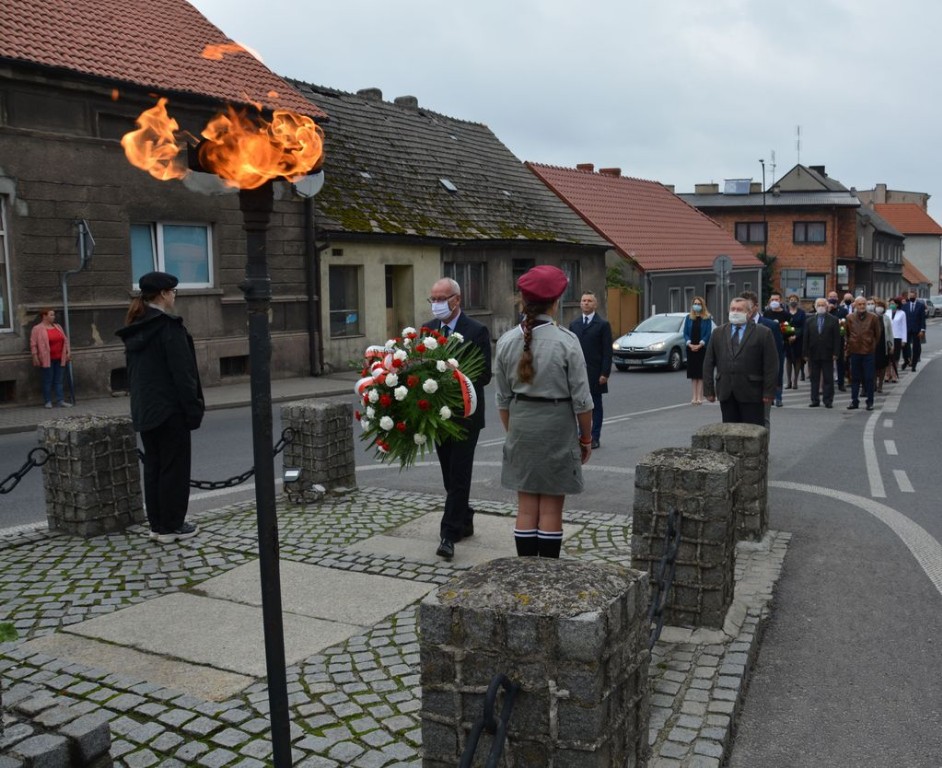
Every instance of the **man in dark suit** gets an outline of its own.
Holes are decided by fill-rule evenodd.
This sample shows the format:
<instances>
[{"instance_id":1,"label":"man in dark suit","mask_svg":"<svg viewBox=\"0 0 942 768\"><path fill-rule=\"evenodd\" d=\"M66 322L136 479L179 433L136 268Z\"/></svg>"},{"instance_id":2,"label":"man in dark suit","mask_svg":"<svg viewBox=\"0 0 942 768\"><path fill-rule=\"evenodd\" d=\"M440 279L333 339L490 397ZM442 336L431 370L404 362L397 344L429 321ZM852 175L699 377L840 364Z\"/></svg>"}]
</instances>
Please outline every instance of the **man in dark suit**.
<instances>
[{"instance_id":1,"label":"man in dark suit","mask_svg":"<svg viewBox=\"0 0 942 768\"><path fill-rule=\"evenodd\" d=\"M774 400L778 377L778 355L771 331L765 325L749 321L752 308L749 300L737 296L729 304L729 322L714 330L707 345L704 362L704 393L709 403L719 399L724 423L750 423L765 427L765 409Z\"/></svg>"},{"instance_id":2,"label":"man in dark suit","mask_svg":"<svg viewBox=\"0 0 942 768\"><path fill-rule=\"evenodd\" d=\"M828 299L818 298L815 302L815 315L806 320L803 333L802 349L810 365L811 400L810 407L820 407L821 383L823 379L823 400L826 408L832 408L834 395L834 365L842 349L839 320L828 311Z\"/></svg>"},{"instance_id":3,"label":"man in dark suit","mask_svg":"<svg viewBox=\"0 0 942 768\"><path fill-rule=\"evenodd\" d=\"M747 290L740 293L740 297L746 299L749 303L750 321L767 327L772 335L779 361L779 367L777 379L777 386L774 401L777 407L782 407L781 397L782 393L782 376L784 364L785 344L784 339L779 322L771 318L764 316L760 309L758 296L755 292ZM772 402L764 404L764 427L771 429L771 412ZM772 294L778 296L781 294Z\"/></svg>"},{"instance_id":4,"label":"man in dark suit","mask_svg":"<svg viewBox=\"0 0 942 768\"><path fill-rule=\"evenodd\" d=\"M828 310L829 314L837 319L840 327L841 321L845 321L850 309L852 302L842 303L839 299L836 291L831 291L828 295ZM842 334L835 368L838 386L839 391L846 391L845 378L845 370L844 337Z\"/></svg>"},{"instance_id":5,"label":"man in dark suit","mask_svg":"<svg viewBox=\"0 0 942 768\"><path fill-rule=\"evenodd\" d=\"M436 446L446 492L445 506L440 528L441 541L436 554L448 560L453 557L455 543L474 534L473 521L474 510L468 506L475 449L481 429L485 426L485 406L483 389L490 382L492 353L490 335L486 326L461 312L461 289L457 282L449 278L442 278L433 285L428 299L435 319L426 323L426 327L438 330L447 336L457 331L468 343L476 344L484 356L485 366L480 376L472 381L477 399L477 408L470 418L455 420L467 430L464 440L445 440Z\"/></svg>"},{"instance_id":6,"label":"man in dark suit","mask_svg":"<svg viewBox=\"0 0 942 768\"><path fill-rule=\"evenodd\" d=\"M907 300L902 306L907 322L907 343L909 350L907 361L903 366L904 370L909 365L914 373L917 369L917 366L921 358L921 345L925 338L926 322L926 307L924 302L918 301L915 289L910 289Z\"/></svg>"},{"instance_id":7,"label":"man in dark suit","mask_svg":"<svg viewBox=\"0 0 942 768\"><path fill-rule=\"evenodd\" d=\"M608 392L607 382L610 376L613 356L612 333L610 323L597 314L597 299L592 291L584 291L581 298L582 316L572 321L569 328L579 338L586 364L588 379L593 402L593 409L591 439L591 449L600 448L600 436L603 418L602 395Z\"/></svg>"}]
</instances>

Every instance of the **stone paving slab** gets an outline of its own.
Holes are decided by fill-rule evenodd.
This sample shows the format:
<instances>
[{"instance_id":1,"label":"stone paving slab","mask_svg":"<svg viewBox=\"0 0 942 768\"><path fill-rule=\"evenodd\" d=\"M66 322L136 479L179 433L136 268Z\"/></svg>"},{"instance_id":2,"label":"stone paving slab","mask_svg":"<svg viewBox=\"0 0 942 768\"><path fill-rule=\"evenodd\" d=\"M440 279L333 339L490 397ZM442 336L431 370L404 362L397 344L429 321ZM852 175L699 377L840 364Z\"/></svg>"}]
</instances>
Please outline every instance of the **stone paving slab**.
<instances>
[{"instance_id":1,"label":"stone paving slab","mask_svg":"<svg viewBox=\"0 0 942 768\"><path fill-rule=\"evenodd\" d=\"M169 689L176 688L208 701L221 701L234 696L254 682L255 678L205 666L191 664L162 656L67 633L55 633L25 643L20 647L27 653L43 654L102 669L121 675L138 675L151 682Z\"/></svg>"},{"instance_id":2,"label":"stone paving slab","mask_svg":"<svg viewBox=\"0 0 942 768\"><path fill-rule=\"evenodd\" d=\"M437 511L422 516L380 535L356 543L347 548L351 551L378 554L390 554L421 562L442 562L435 552L440 541L441 512ZM516 552L512 533L513 522L505 518L478 513L474 517L475 535L456 544L453 565L471 567L501 557L515 556ZM568 524L564 526L564 541L578 535L583 526Z\"/></svg>"},{"instance_id":3,"label":"stone paving slab","mask_svg":"<svg viewBox=\"0 0 942 768\"><path fill-rule=\"evenodd\" d=\"M84 636L254 677L262 677L266 675L262 614L258 607L183 593L178 593L159 597L114 613L70 626L66 631ZM289 665L361 632L363 627L288 613L283 613L285 656Z\"/></svg>"},{"instance_id":4,"label":"stone paving slab","mask_svg":"<svg viewBox=\"0 0 942 768\"><path fill-rule=\"evenodd\" d=\"M282 560L280 567L282 606L285 612L366 628L424 597L435 586L386 576L340 571L334 569ZM258 560L199 584L198 592L206 597L261 606L261 590Z\"/></svg>"}]
</instances>

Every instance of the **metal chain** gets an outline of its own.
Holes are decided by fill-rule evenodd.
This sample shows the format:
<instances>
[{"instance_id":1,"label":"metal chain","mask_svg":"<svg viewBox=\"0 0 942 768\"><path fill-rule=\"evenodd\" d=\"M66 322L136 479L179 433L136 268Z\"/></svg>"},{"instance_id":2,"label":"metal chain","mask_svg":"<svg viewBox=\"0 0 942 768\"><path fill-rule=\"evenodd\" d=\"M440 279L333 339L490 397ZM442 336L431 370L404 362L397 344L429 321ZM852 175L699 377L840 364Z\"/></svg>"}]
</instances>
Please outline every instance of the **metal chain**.
<instances>
[{"instance_id":1,"label":"metal chain","mask_svg":"<svg viewBox=\"0 0 942 768\"><path fill-rule=\"evenodd\" d=\"M18 470L0 482L0 494L6 494L13 490L27 473L35 467L40 467L45 464L52 455L46 448L38 447L31 450L28 454L26 463Z\"/></svg>"},{"instance_id":2,"label":"metal chain","mask_svg":"<svg viewBox=\"0 0 942 768\"><path fill-rule=\"evenodd\" d=\"M459 764L459 768L470 768L474 760L481 733L484 731L493 736L491 748L484 768L496 768L500 762L509 726L509 721L513 711L515 698L521 687L518 683L513 683L504 673L498 673L492 679L485 695L482 714L472 728ZM502 687L505 692L500 714L496 717L494 711L498 692Z\"/></svg>"},{"instance_id":3,"label":"metal chain","mask_svg":"<svg viewBox=\"0 0 942 768\"><path fill-rule=\"evenodd\" d=\"M655 582L655 592L648 611L648 622L653 624L649 639L649 650L654 648L663 628L664 620L664 612L673 582L676 568L676 561L681 540L681 513L671 507L668 512L663 551L656 571Z\"/></svg>"},{"instance_id":4,"label":"metal chain","mask_svg":"<svg viewBox=\"0 0 942 768\"><path fill-rule=\"evenodd\" d=\"M215 481L199 480L191 479L189 483L190 487L205 490L217 490L236 486L245 482L255 474L255 468L254 466L242 473L224 480ZM283 451L286 446L293 441L294 436L294 432L290 427L284 429L281 434L280 438L273 448L273 456L276 456ZM139 460L144 461L144 453L138 449Z\"/></svg>"}]
</instances>

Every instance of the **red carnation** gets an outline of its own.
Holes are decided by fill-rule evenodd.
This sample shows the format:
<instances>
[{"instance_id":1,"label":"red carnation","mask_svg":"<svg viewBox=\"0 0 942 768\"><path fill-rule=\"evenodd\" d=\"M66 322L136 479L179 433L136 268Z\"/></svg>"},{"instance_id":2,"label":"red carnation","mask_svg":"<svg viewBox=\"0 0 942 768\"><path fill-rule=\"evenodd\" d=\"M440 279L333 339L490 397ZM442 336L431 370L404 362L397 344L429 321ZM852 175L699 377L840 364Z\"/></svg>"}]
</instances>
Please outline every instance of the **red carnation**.
<instances>
[{"instance_id":1,"label":"red carnation","mask_svg":"<svg viewBox=\"0 0 942 768\"><path fill-rule=\"evenodd\" d=\"M426 346L423 344L417 344L415 348L418 353L424 353L426 350Z\"/></svg>"},{"instance_id":2,"label":"red carnation","mask_svg":"<svg viewBox=\"0 0 942 768\"><path fill-rule=\"evenodd\" d=\"M416 333L410 333L408 334L407 334L406 338L413 340L418 337Z\"/></svg>"},{"instance_id":3,"label":"red carnation","mask_svg":"<svg viewBox=\"0 0 942 768\"><path fill-rule=\"evenodd\" d=\"M361 419L361 414L359 410L356 410L354 415L356 421L360 421Z\"/></svg>"},{"instance_id":4,"label":"red carnation","mask_svg":"<svg viewBox=\"0 0 942 768\"><path fill-rule=\"evenodd\" d=\"M387 408L391 406L392 402L392 398L387 394L384 394L380 396L379 402L382 407Z\"/></svg>"},{"instance_id":5,"label":"red carnation","mask_svg":"<svg viewBox=\"0 0 942 768\"><path fill-rule=\"evenodd\" d=\"M414 375L410 375L407 379L407 387L412 388L418 384L420 380L418 376Z\"/></svg>"},{"instance_id":6,"label":"red carnation","mask_svg":"<svg viewBox=\"0 0 942 768\"><path fill-rule=\"evenodd\" d=\"M397 358L393 359L392 364L394 368L399 368L403 365L403 361Z\"/></svg>"},{"instance_id":7,"label":"red carnation","mask_svg":"<svg viewBox=\"0 0 942 768\"><path fill-rule=\"evenodd\" d=\"M403 421L401 421L396 424L396 429L401 432L405 432L406 430L406 423Z\"/></svg>"},{"instance_id":8,"label":"red carnation","mask_svg":"<svg viewBox=\"0 0 942 768\"><path fill-rule=\"evenodd\" d=\"M420 399L417 404L420 410L427 410L431 406L428 400Z\"/></svg>"}]
</instances>

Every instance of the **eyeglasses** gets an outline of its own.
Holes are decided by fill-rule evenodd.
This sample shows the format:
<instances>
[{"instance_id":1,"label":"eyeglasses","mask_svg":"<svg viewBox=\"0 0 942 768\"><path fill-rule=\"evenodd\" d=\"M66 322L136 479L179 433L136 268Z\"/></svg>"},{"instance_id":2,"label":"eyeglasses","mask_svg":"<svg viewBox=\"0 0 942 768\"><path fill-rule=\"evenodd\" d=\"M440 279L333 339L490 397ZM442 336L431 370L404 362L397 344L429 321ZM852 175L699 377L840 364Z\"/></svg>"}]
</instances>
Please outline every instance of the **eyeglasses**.
<instances>
[{"instance_id":1,"label":"eyeglasses","mask_svg":"<svg viewBox=\"0 0 942 768\"><path fill-rule=\"evenodd\" d=\"M447 301L459 294L454 293L446 297L441 298L435 297L428 297L427 300L428 303L431 304L438 302Z\"/></svg>"}]
</instances>

